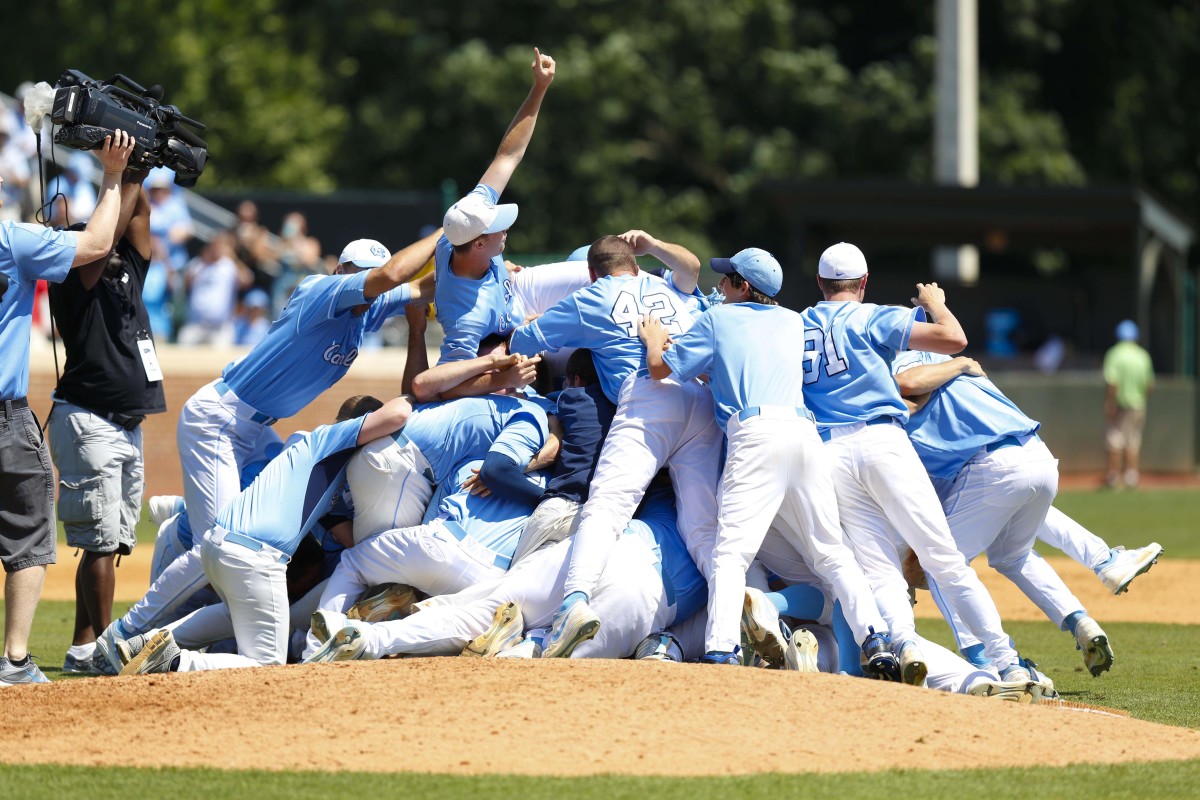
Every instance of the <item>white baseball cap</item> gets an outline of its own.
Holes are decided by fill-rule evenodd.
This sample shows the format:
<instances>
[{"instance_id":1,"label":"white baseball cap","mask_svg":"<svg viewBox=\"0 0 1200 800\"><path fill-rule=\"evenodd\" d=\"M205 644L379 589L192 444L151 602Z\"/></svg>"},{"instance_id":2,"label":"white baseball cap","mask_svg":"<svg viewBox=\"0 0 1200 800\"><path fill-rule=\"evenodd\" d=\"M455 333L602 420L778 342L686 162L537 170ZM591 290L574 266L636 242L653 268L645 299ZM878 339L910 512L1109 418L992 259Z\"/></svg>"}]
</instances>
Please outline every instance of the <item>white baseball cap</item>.
<instances>
[{"instance_id":1,"label":"white baseball cap","mask_svg":"<svg viewBox=\"0 0 1200 800\"><path fill-rule=\"evenodd\" d=\"M371 239L359 239L351 242L344 248L338 260L340 264L350 264L365 269L376 268L385 264L391 257L390 251L378 241Z\"/></svg>"},{"instance_id":2,"label":"white baseball cap","mask_svg":"<svg viewBox=\"0 0 1200 800\"><path fill-rule=\"evenodd\" d=\"M443 224L444 234L451 245L457 246L465 244L481 235L500 232L508 229L516 222L519 207L515 204L503 204L497 205L481 194L472 192L455 203L445 214Z\"/></svg>"},{"instance_id":3,"label":"white baseball cap","mask_svg":"<svg viewBox=\"0 0 1200 800\"><path fill-rule=\"evenodd\" d=\"M864 277L868 272L867 262L861 250L852 244L841 242L826 249L820 258L818 273L821 278L836 280L848 280Z\"/></svg>"}]
</instances>

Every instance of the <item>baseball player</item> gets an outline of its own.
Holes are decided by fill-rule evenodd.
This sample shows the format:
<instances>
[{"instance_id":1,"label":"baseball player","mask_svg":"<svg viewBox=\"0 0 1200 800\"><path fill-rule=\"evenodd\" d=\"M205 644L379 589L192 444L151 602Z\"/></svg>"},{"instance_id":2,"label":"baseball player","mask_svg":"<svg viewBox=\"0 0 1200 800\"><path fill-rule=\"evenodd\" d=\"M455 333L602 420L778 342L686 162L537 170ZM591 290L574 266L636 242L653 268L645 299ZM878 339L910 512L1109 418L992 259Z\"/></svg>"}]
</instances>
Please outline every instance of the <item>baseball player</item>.
<instances>
[{"instance_id":1,"label":"baseball player","mask_svg":"<svg viewBox=\"0 0 1200 800\"><path fill-rule=\"evenodd\" d=\"M1106 588L1115 596L1127 591L1130 584L1135 578L1147 572L1164 552L1164 548L1156 542L1133 550L1127 550L1123 547L1110 548L1106 542L1058 509L1052 506L1048 511L1044 522L1038 531L1038 538L1063 552L1078 563L1094 572Z\"/></svg>"},{"instance_id":2,"label":"baseball player","mask_svg":"<svg viewBox=\"0 0 1200 800\"><path fill-rule=\"evenodd\" d=\"M782 270L776 259L763 249L747 248L730 258L713 258L711 267L723 275L718 286L726 301L698 317L689 330L669 343L662 323L647 315L639 328L651 377L660 381L672 375L682 382L708 375L718 424L726 431L727 455L719 495L718 531L712 558L713 581L708 606L707 656L724 661L734 661L748 570L777 514L780 528L817 571L829 581L861 643L868 674L877 678L899 678L898 664L867 581L842 535L829 460L803 396L804 350L763 346L767 343L798 342L805 338L804 322L797 313L781 307L772 299L782 287Z\"/></svg>"},{"instance_id":3,"label":"baseball player","mask_svg":"<svg viewBox=\"0 0 1200 800\"><path fill-rule=\"evenodd\" d=\"M402 620L371 625L349 621L308 658L310 662L376 658L400 653L434 655L469 654L463 649L469 645L476 655L493 655L521 636L525 629L542 627L550 621L561 598L569 560L570 542L562 541L535 552L502 577L469 588L458 594L433 598L418 612ZM572 651L575 657L628 657L648 632L688 617L704 605L705 583L677 533L672 489L666 486L649 490L641 507L620 536L595 588L594 604L605 616L604 630ZM512 604L520 610L505 617L494 613ZM504 624L488 629L494 618Z\"/></svg>"},{"instance_id":4,"label":"baseball player","mask_svg":"<svg viewBox=\"0 0 1200 800\"><path fill-rule=\"evenodd\" d=\"M508 229L517 221L518 205L497 203L523 157L533 135L542 102L555 74L555 60L535 49L532 67L534 84L505 133L494 158L473 191L454 204L444 215L444 235L438 240L435 252L436 307L445 333L439 363L473 358L482 339L491 334L507 335L531 313L539 313L588 282L587 272L578 264L547 265L510 274L503 257ZM463 390L467 394L484 394L489 388ZM418 400L433 400L414 387Z\"/></svg>"},{"instance_id":5,"label":"baseball player","mask_svg":"<svg viewBox=\"0 0 1200 800\"><path fill-rule=\"evenodd\" d=\"M605 236L591 245L587 263L594 282L515 331L509 345L512 352L527 355L569 347L590 348L605 395L618 407L594 475L591 492L580 513L579 529L572 540L571 564L565 584L567 595L555 619L543 657L567 657L589 629L593 634L599 621L587 603L614 545L653 477L664 465L669 467L676 495L680 532L691 555L710 583L712 546L716 535L716 488L720 468L722 439L714 420L711 393L699 381L652 380L645 369L646 353L637 331L644 315L651 314L673 335L680 335L692 325L692 313L661 279L639 272L632 244L617 236Z\"/></svg>"},{"instance_id":6,"label":"baseball player","mask_svg":"<svg viewBox=\"0 0 1200 800\"><path fill-rule=\"evenodd\" d=\"M278 320L248 355L226 367L220 378L197 391L182 407L177 426L177 444L183 469L184 496L193 530L203 532L212 527L217 511L240 492L240 472L251 457L263 428L294 414L339 380L355 360L365 332L379 329L387 319L401 312L410 299L421 299L422 285L408 283L430 257L437 232L393 255L376 240L357 239L344 248L334 275L308 276L298 286ZM192 550L166 568L142 599L98 637L98 649L117 664L116 641L163 625L177 606L205 583L198 541Z\"/></svg>"},{"instance_id":7,"label":"baseball player","mask_svg":"<svg viewBox=\"0 0 1200 800\"><path fill-rule=\"evenodd\" d=\"M1011 580L1055 623L1075 636L1093 676L1112 667L1113 653L1106 635L1053 569L1031 549L1058 489L1057 461L1037 435L1040 424L1024 415L988 378L976 361L914 350L898 355L891 365L901 394L910 401L910 416L905 428L940 497L955 543L968 561L986 551L989 565ZM936 581L929 582L935 601L945 614L944 600ZM956 616L948 614L953 628Z\"/></svg>"},{"instance_id":8,"label":"baseball player","mask_svg":"<svg viewBox=\"0 0 1200 800\"><path fill-rule=\"evenodd\" d=\"M818 283L826 300L802 312L805 322L804 397L833 456L835 485L841 520L897 646L905 682L919 683L927 668L914 641L915 624L893 534L897 535L916 552L923 567L935 578L968 627L985 645L986 654L1005 680L1029 680L988 592L955 546L935 491L902 427L909 414L891 375L890 363L898 353L911 348L953 355L966 345L965 333L945 304L943 291L934 284L919 284L915 310L863 303L868 274L866 259L857 247L841 242L828 248L820 258Z\"/></svg>"},{"instance_id":9,"label":"baseball player","mask_svg":"<svg viewBox=\"0 0 1200 800\"><path fill-rule=\"evenodd\" d=\"M139 636L118 644L128 658L121 675L174 671L193 671L278 664L286 661L289 627L286 565L314 522L327 510L341 484L345 465L355 448L402 428L412 410L408 399L399 396L376 411L317 429L286 449L261 472L251 485L218 513L215 524L202 539L200 547L205 574L226 605L238 645L238 653L205 653L179 649L171 629L158 630L148 637ZM204 608L173 626L182 638L190 637L189 624L198 626L209 613L222 613Z\"/></svg>"}]
</instances>

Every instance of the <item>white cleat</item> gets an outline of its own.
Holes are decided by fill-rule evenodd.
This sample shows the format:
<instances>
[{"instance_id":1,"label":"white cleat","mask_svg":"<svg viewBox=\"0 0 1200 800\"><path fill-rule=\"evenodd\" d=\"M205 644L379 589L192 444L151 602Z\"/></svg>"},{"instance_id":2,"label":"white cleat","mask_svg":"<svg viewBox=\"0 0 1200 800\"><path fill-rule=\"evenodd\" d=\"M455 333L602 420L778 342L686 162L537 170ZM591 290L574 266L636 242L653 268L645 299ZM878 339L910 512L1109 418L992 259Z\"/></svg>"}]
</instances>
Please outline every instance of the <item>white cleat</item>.
<instances>
[{"instance_id":1,"label":"white cleat","mask_svg":"<svg viewBox=\"0 0 1200 800\"><path fill-rule=\"evenodd\" d=\"M771 666L778 668L783 667L788 643L781 631L779 613L763 592L752 587L746 587L741 622L744 639L755 653Z\"/></svg>"},{"instance_id":2,"label":"white cleat","mask_svg":"<svg viewBox=\"0 0 1200 800\"><path fill-rule=\"evenodd\" d=\"M818 658L818 640L808 629L800 628L792 632L785 653L784 670L812 673L819 673Z\"/></svg>"},{"instance_id":3,"label":"white cleat","mask_svg":"<svg viewBox=\"0 0 1200 800\"><path fill-rule=\"evenodd\" d=\"M967 693L974 696L991 697L1004 701L1023 703L1038 703L1041 697L1040 685L1034 681L1024 681L1020 680L1008 681L982 680L972 684Z\"/></svg>"},{"instance_id":4,"label":"white cleat","mask_svg":"<svg viewBox=\"0 0 1200 800\"><path fill-rule=\"evenodd\" d=\"M682 651L676 639L670 634L664 631L650 634L639 643L633 655L633 660L642 660L675 663L682 662Z\"/></svg>"},{"instance_id":5,"label":"white cleat","mask_svg":"<svg viewBox=\"0 0 1200 800\"><path fill-rule=\"evenodd\" d=\"M365 651L366 645L366 639L364 633L365 624L347 619L345 626L332 635L323 645L312 653L303 663L326 663L353 660L362 660L368 658Z\"/></svg>"},{"instance_id":6,"label":"white cleat","mask_svg":"<svg viewBox=\"0 0 1200 800\"><path fill-rule=\"evenodd\" d=\"M507 602L499 606L494 614L493 621L488 630L468 643L461 652L461 656L476 657L493 657L518 643L524 634L524 620L519 604L515 602Z\"/></svg>"},{"instance_id":7,"label":"white cleat","mask_svg":"<svg viewBox=\"0 0 1200 800\"><path fill-rule=\"evenodd\" d=\"M495 658L518 658L527 659L540 658L542 653L542 647L540 643L532 637L528 637L505 649L496 654Z\"/></svg>"},{"instance_id":8,"label":"white cleat","mask_svg":"<svg viewBox=\"0 0 1200 800\"><path fill-rule=\"evenodd\" d=\"M578 645L593 638L599 629L601 621L584 600L574 603L567 612L555 617L550 632L543 646L542 658L569 658Z\"/></svg>"},{"instance_id":9,"label":"white cleat","mask_svg":"<svg viewBox=\"0 0 1200 800\"><path fill-rule=\"evenodd\" d=\"M348 619L347 615L330 609L318 609L311 617L310 626L311 634L322 644L327 643L333 635L347 625Z\"/></svg>"},{"instance_id":10,"label":"white cleat","mask_svg":"<svg viewBox=\"0 0 1200 800\"><path fill-rule=\"evenodd\" d=\"M1137 577L1147 572L1164 552L1164 548L1155 542L1146 546L1132 550L1125 550L1121 548L1114 548L1113 554L1108 562L1096 570L1096 574L1108 590L1114 595L1127 591L1130 583Z\"/></svg>"},{"instance_id":11,"label":"white cleat","mask_svg":"<svg viewBox=\"0 0 1200 800\"><path fill-rule=\"evenodd\" d=\"M1095 620L1086 616L1079 620L1076 626L1075 635L1079 648L1083 654L1085 664L1093 677L1098 677L1103 672L1111 669L1114 659L1114 655L1107 636Z\"/></svg>"},{"instance_id":12,"label":"white cleat","mask_svg":"<svg viewBox=\"0 0 1200 800\"><path fill-rule=\"evenodd\" d=\"M96 652L102 656L113 670L112 674L119 674L125 665L120 656L118 646L123 640L118 636L116 626L118 621L113 621L101 634L96 641Z\"/></svg>"},{"instance_id":13,"label":"white cleat","mask_svg":"<svg viewBox=\"0 0 1200 800\"><path fill-rule=\"evenodd\" d=\"M161 526L163 522L175 515L182 498L171 495L151 496L147 503L149 517L155 526Z\"/></svg>"}]
</instances>

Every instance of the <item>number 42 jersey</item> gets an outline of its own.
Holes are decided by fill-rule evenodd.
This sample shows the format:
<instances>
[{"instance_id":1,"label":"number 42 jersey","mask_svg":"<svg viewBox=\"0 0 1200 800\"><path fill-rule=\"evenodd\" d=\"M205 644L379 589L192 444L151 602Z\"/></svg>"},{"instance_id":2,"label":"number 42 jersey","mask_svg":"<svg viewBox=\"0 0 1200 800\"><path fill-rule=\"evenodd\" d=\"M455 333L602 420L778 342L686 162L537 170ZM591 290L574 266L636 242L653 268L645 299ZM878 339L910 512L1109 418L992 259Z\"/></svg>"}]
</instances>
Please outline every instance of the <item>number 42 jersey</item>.
<instances>
[{"instance_id":1,"label":"number 42 jersey","mask_svg":"<svg viewBox=\"0 0 1200 800\"><path fill-rule=\"evenodd\" d=\"M804 399L821 429L864 422L881 417L894 417L902 424L908 419L908 413L891 373L891 363L897 354L907 349L914 322L925 321L924 309L849 302L824 301L801 312L805 326Z\"/></svg>"},{"instance_id":2,"label":"number 42 jersey","mask_svg":"<svg viewBox=\"0 0 1200 800\"><path fill-rule=\"evenodd\" d=\"M603 277L556 304L540 317L516 330L510 342L510 352L531 355L541 352L554 352L564 347L588 348L593 351L593 358L605 395L616 405L621 384L632 373L645 366L645 348L639 337L638 328L643 315L649 314L659 320L673 338L690 329L697 309L691 309L661 278L644 272Z\"/></svg>"}]
</instances>

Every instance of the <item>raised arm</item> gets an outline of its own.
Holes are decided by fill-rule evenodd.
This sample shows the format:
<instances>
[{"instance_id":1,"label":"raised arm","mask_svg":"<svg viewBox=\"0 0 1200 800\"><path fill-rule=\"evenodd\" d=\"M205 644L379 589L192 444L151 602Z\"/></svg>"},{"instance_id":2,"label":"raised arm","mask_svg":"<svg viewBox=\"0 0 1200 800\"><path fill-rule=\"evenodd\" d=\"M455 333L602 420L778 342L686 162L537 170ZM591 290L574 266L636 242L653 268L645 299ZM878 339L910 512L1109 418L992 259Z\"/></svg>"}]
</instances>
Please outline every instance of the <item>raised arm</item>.
<instances>
[{"instance_id":1,"label":"raised arm","mask_svg":"<svg viewBox=\"0 0 1200 800\"><path fill-rule=\"evenodd\" d=\"M121 176L133 151L134 141L125 131L119 130L106 138L98 153L104 172L102 185L96 207L84 230L76 235L76 251L72 264L76 268L96 261L110 253L116 239L115 234L121 211Z\"/></svg>"},{"instance_id":2,"label":"raised arm","mask_svg":"<svg viewBox=\"0 0 1200 800\"><path fill-rule=\"evenodd\" d=\"M479 182L491 187L499 194L503 193L516 168L521 161L532 138L541 104L555 74L555 62L550 56L543 54L535 46L532 67L534 83L528 95L518 110L503 137L495 157Z\"/></svg>"},{"instance_id":3,"label":"raised arm","mask_svg":"<svg viewBox=\"0 0 1200 800\"><path fill-rule=\"evenodd\" d=\"M677 289L684 294L689 294L697 287L701 266L700 259L689 250L681 245L659 240L642 230L630 230L618 236L633 246L636 256L649 255L659 260L672 271L672 281Z\"/></svg>"},{"instance_id":4,"label":"raised arm","mask_svg":"<svg viewBox=\"0 0 1200 800\"><path fill-rule=\"evenodd\" d=\"M923 350L951 356L962 351L967 345L967 338L961 326L945 304L945 292L935 283L917 285L918 294L911 302L924 309L931 322L915 322L910 336L908 348L914 350Z\"/></svg>"},{"instance_id":5,"label":"raised arm","mask_svg":"<svg viewBox=\"0 0 1200 800\"><path fill-rule=\"evenodd\" d=\"M397 252L381 267L370 271L364 285L363 298L371 300L396 287L411 280L432 257L436 243L442 232L440 227L437 231Z\"/></svg>"},{"instance_id":6,"label":"raised arm","mask_svg":"<svg viewBox=\"0 0 1200 800\"><path fill-rule=\"evenodd\" d=\"M916 397L933 392L960 375L980 377L985 376L985 372L976 360L965 357L959 357L945 362L915 366L898 373L895 379L903 397Z\"/></svg>"}]
</instances>

